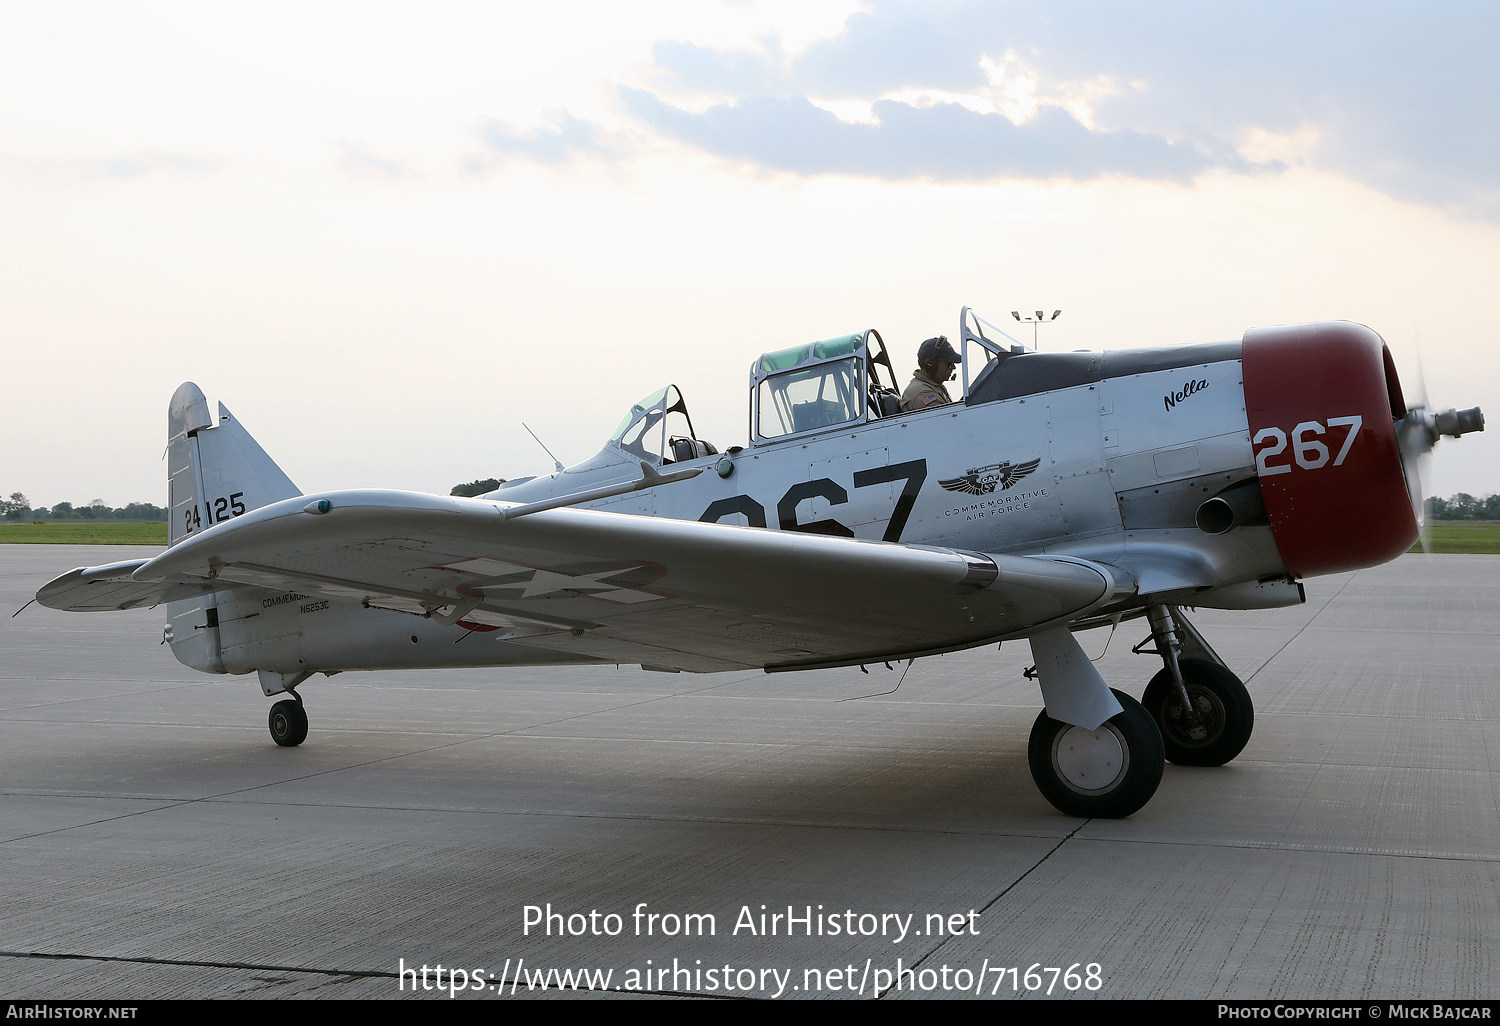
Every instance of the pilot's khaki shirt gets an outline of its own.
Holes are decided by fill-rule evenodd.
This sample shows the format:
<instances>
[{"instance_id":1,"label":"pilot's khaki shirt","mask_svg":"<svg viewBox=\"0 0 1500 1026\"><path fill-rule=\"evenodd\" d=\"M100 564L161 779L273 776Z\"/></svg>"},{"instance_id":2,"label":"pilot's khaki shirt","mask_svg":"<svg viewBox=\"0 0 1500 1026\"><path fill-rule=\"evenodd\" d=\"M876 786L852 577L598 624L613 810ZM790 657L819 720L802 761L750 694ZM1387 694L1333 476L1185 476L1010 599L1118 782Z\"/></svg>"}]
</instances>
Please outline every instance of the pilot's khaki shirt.
<instances>
[{"instance_id":1,"label":"pilot's khaki shirt","mask_svg":"<svg viewBox=\"0 0 1500 1026\"><path fill-rule=\"evenodd\" d=\"M912 380L906 388L901 397L900 408L902 413L948 404L952 402L944 384L935 381L920 369L915 372Z\"/></svg>"}]
</instances>

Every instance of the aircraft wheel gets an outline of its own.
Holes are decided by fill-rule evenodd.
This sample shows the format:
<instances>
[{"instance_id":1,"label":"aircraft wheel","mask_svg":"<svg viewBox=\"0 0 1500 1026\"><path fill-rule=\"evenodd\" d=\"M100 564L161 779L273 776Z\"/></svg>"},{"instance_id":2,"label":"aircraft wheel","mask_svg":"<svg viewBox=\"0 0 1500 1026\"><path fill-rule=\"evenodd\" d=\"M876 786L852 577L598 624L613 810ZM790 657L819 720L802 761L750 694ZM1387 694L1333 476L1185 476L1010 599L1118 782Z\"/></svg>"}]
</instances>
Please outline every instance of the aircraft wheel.
<instances>
[{"instance_id":1,"label":"aircraft wheel","mask_svg":"<svg viewBox=\"0 0 1500 1026\"><path fill-rule=\"evenodd\" d=\"M285 700L275 703L270 709L268 723L271 735L279 746L292 747L300 745L306 738L308 731L308 720L302 704L295 700Z\"/></svg>"},{"instance_id":2,"label":"aircraft wheel","mask_svg":"<svg viewBox=\"0 0 1500 1026\"><path fill-rule=\"evenodd\" d=\"M1206 660L1184 659L1179 662L1188 694L1198 714L1199 722L1193 726L1185 722L1182 701L1169 671L1164 669L1153 678L1144 693L1142 703L1156 723L1161 733L1167 759L1179 765L1220 766L1234 759L1247 744L1253 729L1253 705L1245 685L1230 670Z\"/></svg>"},{"instance_id":3,"label":"aircraft wheel","mask_svg":"<svg viewBox=\"0 0 1500 1026\"><path fill-rule=\"evenodd\" d=\"M1042 795L1062 813L1080 817L1124 818L1144 807L1156 790L1163 774L1164 760L1162 738L1149 714L1130 695L1111 689L1124 710L1093 731L1049 718L1044 710L1038 717L1031 732L1028 755L1032 775Z\"/></svg>"}]
</instances>

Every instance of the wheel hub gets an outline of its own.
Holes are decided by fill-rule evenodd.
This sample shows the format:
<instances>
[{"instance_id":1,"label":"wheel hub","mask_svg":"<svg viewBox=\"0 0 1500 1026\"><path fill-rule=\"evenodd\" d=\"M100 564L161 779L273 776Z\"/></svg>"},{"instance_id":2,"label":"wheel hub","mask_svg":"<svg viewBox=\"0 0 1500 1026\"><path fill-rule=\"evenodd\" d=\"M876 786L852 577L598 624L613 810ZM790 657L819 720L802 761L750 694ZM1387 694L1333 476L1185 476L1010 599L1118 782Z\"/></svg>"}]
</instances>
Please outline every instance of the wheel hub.
<instances>
[{"instance_id":1,"label":"wheel hub","mask_svg":"<svg viewBox=\"0 0 1500 1026\"><path fill-rule=\"evenodd\" d=\"M1200 745L1211 742L1221 734L1225 725L1225 712L1223 706L1212 693L1189 686L1189 696L1192 702L1191 711L1185 710L1181 702L1169 702L1165 710L1164 725L1181 744Z\"/></svg>"},{"instance_id":2,"label":"wheel hub","mask_svg":"<svg viewBox=\"0 0 1500 1026\"><path fill-rule=\"evenodd\" d=\"M1074 725L1059 735L1054 750L1054 763L1060 779L1071 789L1083 794L1097 794L1107 791L1122 779L1128 766L1128 750L1110 724L1106 723L1091 731Z\"/></svg>"}]
</instances>

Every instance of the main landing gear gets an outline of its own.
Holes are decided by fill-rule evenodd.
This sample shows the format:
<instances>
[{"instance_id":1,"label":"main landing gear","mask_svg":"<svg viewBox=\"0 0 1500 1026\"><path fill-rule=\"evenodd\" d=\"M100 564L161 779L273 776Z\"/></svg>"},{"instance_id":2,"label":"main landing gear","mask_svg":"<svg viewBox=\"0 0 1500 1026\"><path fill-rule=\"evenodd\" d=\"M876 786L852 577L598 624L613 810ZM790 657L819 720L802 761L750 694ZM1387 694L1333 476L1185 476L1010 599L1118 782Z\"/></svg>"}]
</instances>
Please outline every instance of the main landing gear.
<instances>
[{"instance_id":1,"label":"main landing gear","mask_svg":"<svg viewBox=\"0 0 1500 1026\"><path fill-rule=\"evenodd\" d=\"M1235 758L1247 744L1253 728L1253 706L1244 684L1230 671L1213 663L1195 659L1182 659L1179 663L1182 682L1180 687L1168 669L1161 671L1152 679L1143 696L1142 704L1157 724L1162 736L1167 759L1179 765L1221 766ZM1181 692L1186 691L1188 702L1184 703Z\"/></svg>"},{"instance_id":2,"label":"main landing gear","mask_svg":"<svg viewBox=\"0 0 1500 1026\"><path fill-rule=\"evenodd\" d=\"M1244 749L1253 731L1254 709L1246 686L1224 664L1180 612L1174 607L1154 606L1147 609L1156 653L1162 657L1165 668L1151 679L1141 701L1161 732L1167 758L1178 765L1221 766L1231 761Z\"/></svg>"},{"instance_id":3,"label":"main landing gear","mask_svg":"<svg viewBox=\"0 0 1500 1026\"><path fill-rule=\"evenodd\" d=\"M1047 800L1065 814L1081 817L1121 818L1131 815L1145 805L1155 793L1164 771L1163 739L1145 709L1130 696L1111 689L1123 710L1093 730L1051 719L1044 710L1033 725L1027 754L1034 781Z\"/></svg>"},{"instance_id":4,"label":"main landing gear","mask_svg":"<svg viewBox=\"0 0 1500 1026\"><path fill-rule=\"evenodd\" d=\"M1222 766L1244 750L1253 729L1253 706L1244 684L1229 670L1177 608L1158 604L1144 610L1152 626L1152 636L1134 649L1161 656L1164 668L1151 680L1140 703L1106 685L1067 628L1054 628L1030 638L1037 672L1047 707L1033 725L1028 748L1029 766L1039 791L1062 813L1079 817L1122 818L1137 812L1151 799L1161 780L1166 759L1181 765ZM1076 724L1099 724L1091 729Z\"/></svg>"},{"instance_id":5,"label":"main landing gear","mask_svg":"<svg viewBox=\"0 0 1500 1026\"><path fill-rule=\"evenodd\" d=\"M1060 811L1071 816L1115 818L1129 816L1144 806L1155 793L1164 772L1164 753L1161 735L1149 714L1130 696L1108 687L1067 626L1058 626L1032 636L1030 642L1045 705L1033 726L1028 747L1028 761L1036 785L1046 799Z\"/></svg>"}]
</instances>

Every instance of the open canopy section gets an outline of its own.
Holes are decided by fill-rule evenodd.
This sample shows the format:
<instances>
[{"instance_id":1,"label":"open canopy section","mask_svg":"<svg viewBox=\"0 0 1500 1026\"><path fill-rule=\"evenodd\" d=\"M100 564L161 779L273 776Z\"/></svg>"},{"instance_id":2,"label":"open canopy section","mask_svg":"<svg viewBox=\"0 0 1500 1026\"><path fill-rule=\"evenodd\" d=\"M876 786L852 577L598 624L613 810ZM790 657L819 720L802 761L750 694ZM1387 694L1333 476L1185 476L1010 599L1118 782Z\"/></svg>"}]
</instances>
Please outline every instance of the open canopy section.
<instances>
[{"instance_id":1,"label":"open canopy section","mask_svg":"<svg viewBox=\"0 0 1500 1026\"><path fill-rule=\"evenodd\" d=\"M964 307L961 312L960 338L963 393L966 400L970 393L971 382L975 381L993 366L1013 355L1033 351L1014 336L980 315L970 307ZM978 361L979 353L983 353L983 363Z\"/></svg>"},{"instance_id":2,"label":"open canopy section","mask_svg":"<svg viewBox=\"0 0 1500 1026\"><path fill-rule=\"evenodd\" d=\"M719 451L714 445L696 437L685 402L675 383L655 391L630 407L611 436L610 443L637 459L659 464L672 463L715 454Z\"/></svg>"}]
</instances>

